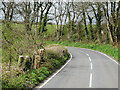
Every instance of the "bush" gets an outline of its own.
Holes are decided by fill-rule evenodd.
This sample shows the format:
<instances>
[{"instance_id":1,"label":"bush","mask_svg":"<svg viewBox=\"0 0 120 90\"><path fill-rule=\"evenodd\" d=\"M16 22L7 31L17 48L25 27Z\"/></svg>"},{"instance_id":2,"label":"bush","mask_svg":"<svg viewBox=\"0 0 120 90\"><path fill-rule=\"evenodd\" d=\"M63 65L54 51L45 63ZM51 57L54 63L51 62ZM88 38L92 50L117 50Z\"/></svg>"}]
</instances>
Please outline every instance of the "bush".
<instances>
[{"instance_id":1,"label":"bush","mask_svg":"<svg viewBox=\"0 0 120 90\"><path fill-rule=\"evenodd\" d=\"M4 80L3 78L2 80L2 88L25 88L25 81L22 75L21 76L12 78L10 79L8 78Z\"/></svg>"},{"instance_id":2,"label":"bush","mask_svg":"<svg viewBox=\"0 0 120 90\"><path fill-rule=\"evenodd\" d=\"M58 60L54 59L52 60L54 64L54 67L58 67L60 64L60 62Z\"/></svg>"},{"instance_id":3,"label":"bush","mask_svg":"<svg viewBox=\"0 0 120 90\"><path fill-rule=\"evenodd\" d=\"M24 89L28 88L32 88L34 87L41 82L53 72L63 64L64 64L66 60L67 60L69 56L67 50L64 48L63 50L61 46L59 50L59 47L56 48L54 48L54 51L50 50L47 50L45 55L44 62L43 61L40 65L40 68L38 69L31 69L23 73L24 72L20 70L22 69L17 69L17 65L14 65L13 69L7 73L4 71L5 73L4 72L4 77L2 79L2 88L26 88ZM11 76L10 73L10 72L14 72L12 73L12 77L9 76ZM64 49L64 53L63 51ZM6 68L5 70L7 70Z\"/></svg>"},{"instance_id":4,"label":"bush","mask_svg":"<svg viewBox=\"0 0 120 90\"><path fill-rule=\"evenodd\" d=\"M48 41L50 42L45 41L45 43L59 44L58 43L61 45L69 46L82 48L86 48L95 50L105 53L110 56L119 61L120 63L120 58L118 54L118 50L119 52L118 48L113 46L109 44L102 44L88 43L78 42L74 42L72 43L67 40L68 41L62 41L62 43L58 42L60 41L56 42L58 41L54 42L52 42Z\"/></svg>"},{"instance_id":5,"label":"bush","mask_svg":"<svg viewBox=\"0 0 120 90\"><path fill-rule=\"evenodd\" d=\"M40 66L48 68L50 70L52 70L54 68L51 62L48 61L44 63Z\"/></svg>"}]
</instances>

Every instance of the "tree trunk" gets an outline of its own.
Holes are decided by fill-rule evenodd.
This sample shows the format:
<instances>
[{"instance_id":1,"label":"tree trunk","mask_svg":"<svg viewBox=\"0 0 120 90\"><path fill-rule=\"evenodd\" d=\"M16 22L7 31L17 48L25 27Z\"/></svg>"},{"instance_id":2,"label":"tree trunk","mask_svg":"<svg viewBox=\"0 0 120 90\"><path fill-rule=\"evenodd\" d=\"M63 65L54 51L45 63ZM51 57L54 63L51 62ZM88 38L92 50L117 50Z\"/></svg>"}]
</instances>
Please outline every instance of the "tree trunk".
<instances>
[{"instance_id":1,"label":"tree trunk","mask_svg":"<svg viewBox=\"0 0 120 90\"><path fill-rule=\"evenodd\" d=\"M89 40L88 31L86 23L86 17L84 9L83 9L82 13L83 11L83 21L86 33L86 37L88 41Z\"/></svg>"},{"instance_id":2,"label":"tree trunk","mask_svg":"<svg viewBox=\"0 0 120 90\"><path fill-rule=\"evenodd\" d=\"M101 29L101 24L102 20L101 22L102 16L101 6L98 2L97 5L97 9L96 11L93 5L91 5L91 6L93 10L96 20L96 24L98 32L97 35L98 33L98 37L99 43L102 43L102 36L101 31L102 27Z\"/></svg>"},{"instance_id":3,"label":"tree trunk","mask_svg":"<svg viewBox=\"0 0 120 90\"><path fill-rule=\"evenodd\" d=\"M119 26L120 22L120 1L118 2L117 15L117 27L118 25L116 32L117 36L116 34L117 38L117 42L120 47L120 24Z\"/></svg>"},{"instance_id":4,"label":"tree trunk","mask_svg":"<svg viewBox=\"0 0 120 90\"><path fill-rule=\"evenodd\" d=\"M111 31L111 27L108 21L107 20L107 24L108 32L109 36L110 44L113 44L113 40Z\"/></svg>"},{"instance_id":5,"label":"tree trunk","mask_svg":"<svg viewBox=\"0 0 120 90\"><path fill-rule=\"evenodd\" d=\"M112 31L112 26L110 21L108 9L108 2L106 2L106 9L104 5L103 7L104 15L106 19L107 23L107 27L109 36L109 40L110 44L113 44L113 37L114 37L112 33L113 29Z\"/></svg>"},{"instance_id":6,"label":"tree trunk","mask_svg":"<svg viewBox=\"0 0 120 90\"><path fill-rule=\"evenodd\" d=\"M51 1L50 3L49 1L49 5L46 11L45 15L43 19L41 30L41 34L42 33L45 31L45 27L47 22L47 16L50 9L52 5Z\"/></svg>"},{"instance_id":7,"label":"tree trunk","mask_svg":"<svg viewBox=\"0 0 120 90\"><path fill-rule=\"evenodd\" d=\"M58 27L58 21L56 24L56 29L57 33L56 31L57 40L60 40L59 28Z\"/></svg>"},{"instance_id":8,"label":"tree trunk","mask_svg":"<svg viewBox=\"0 0 120 90\"><path fill-rule=\"evenodd\" d=\"M101 28L101 23L102 22L98 21L96 23L98 31L98 38L100 43L102 43L102 39Z\"/></svg>"},{"instance_id":9,"label":"tree trunk","mask_svg":"<svg viewBox=\"0 0 120 90\"><path fill-rule=\"evenodd\" d=\"M43 16L43 10L41 10L40 21L39 22L39 26L38 35L40 35L41 29L42 20Z\"/></svg>"},{"instance_id":10,"label":"tree trunk","mask_svg":"<svg viewBox=\"0 0 120 90\"><path fill-rule=\"evenodd\" d=\"M12 59L11 54L11 48L9 48L9 71L11 71L11 63Z\"/></svg>"},{"instance_id":11,"label":"tree trunk","mask_svg":"<svg viewBox=\"0 0 120 90\"><path fill-rule=\"evenodd\" d=\"M81 35L80 31L81 27L81 23L79 21L78 24L78 41L80 41L80 33Z\"/></svg>"},{"instance_id":12,"label":"tree trunk","mask_svg":"<svg viewBox=\"0 0 120 90\"><path fill-rule=\"evenodd\" d=\"M89 21L89 26L91 34L91 40L94 40L93 30L92 23L92 19L94 19L90 17L88 13L87 13Z\"/></svg>"}]
</instances>

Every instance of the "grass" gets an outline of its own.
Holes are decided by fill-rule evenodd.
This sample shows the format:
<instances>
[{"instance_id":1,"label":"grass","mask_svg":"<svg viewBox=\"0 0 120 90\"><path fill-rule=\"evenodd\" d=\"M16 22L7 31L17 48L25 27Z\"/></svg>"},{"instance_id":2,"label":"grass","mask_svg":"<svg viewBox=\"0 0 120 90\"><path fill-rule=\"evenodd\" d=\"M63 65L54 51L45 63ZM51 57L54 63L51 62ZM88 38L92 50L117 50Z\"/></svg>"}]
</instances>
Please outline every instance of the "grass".
<instances>
[{"instance_id":1,"label":"grass","mask_svg":"<svg viewBox=\"0 0 120 90\"><path fill-rule=\"evenodd\" d=\"M47 25L46 28L48 29L47 32L50 33L54 32L56 29L56 25Z\"/></svg>"},{"instance_id":2,"label":"grass","mask_svg":"<svg viewBox=\"0 0 120 90\"><path fill-rule=\"evenodd\" d=\"M43 42L45 43L58 44L66 46L77 47L81 48L85 48L94 50L102 52L112 57L120 62L120 56L118 59L118 48L111 46L113 45L107 44L100 44L88 43L84 43L84 44L79 42L75 42L63 41L53 41L55 42L48 41Z\"/></svg>"},{"instance_id":3,"label":"grass","mask_svg":"<svg viewBox=\"0 0 120 90\"><path fill-rule=\"evenodd\" d=\"M56 25L51 25L47 24L46 27L48 33L53 32L56 30ZM14 24L13 22L12 28L16 28L21 30L25 30L25 25L23 24ZM36 27L36 25L32 25L32 29L33 31ZM0 28L2 25L2 23L0 23ZM37 26L37 28L38 28L38 27Z\"/></svg>"}]
</instances>

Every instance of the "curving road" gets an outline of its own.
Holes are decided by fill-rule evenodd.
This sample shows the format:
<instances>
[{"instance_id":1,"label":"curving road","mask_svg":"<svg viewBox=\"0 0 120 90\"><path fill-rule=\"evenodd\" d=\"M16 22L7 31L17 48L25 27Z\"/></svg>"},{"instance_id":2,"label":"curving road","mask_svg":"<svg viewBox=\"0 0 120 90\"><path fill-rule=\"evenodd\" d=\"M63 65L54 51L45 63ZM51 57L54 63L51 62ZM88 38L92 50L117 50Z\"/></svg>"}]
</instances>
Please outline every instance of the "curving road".
<instances>
[{"instance_id":1,"label":"curving road","mask_svg":"<svg viewBox=\"0 0 120 90\"><path fill-rule=\"evenodd\" d=\"M71 47L67 47L69 52L72 54L72 58L70 62L58 73L50 80L45 84L40 88L118 88L118 63L114 60L108 56L98 52L92 50L77 48Z\"/></svg>"}]
</instances>

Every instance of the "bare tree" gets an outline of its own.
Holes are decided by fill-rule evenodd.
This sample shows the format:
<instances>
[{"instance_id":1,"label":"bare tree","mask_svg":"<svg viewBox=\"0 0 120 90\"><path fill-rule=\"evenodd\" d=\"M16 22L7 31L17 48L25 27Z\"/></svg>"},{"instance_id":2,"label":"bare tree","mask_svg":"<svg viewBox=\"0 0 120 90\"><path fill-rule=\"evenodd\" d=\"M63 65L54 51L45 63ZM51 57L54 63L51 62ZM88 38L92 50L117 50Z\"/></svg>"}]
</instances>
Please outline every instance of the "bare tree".
<instances>
[{"instance_id":1,"label":"bare tree","mask_svg":"<svg viewBox=\"0 0 120 90\"><path fill-rule=\"evenodd\" d=\"M103 11L104 11L104 15L106 19L107 23L107 27L109 35L110 44L113 44L113 42L117 42L117 33L120 33L116 31L118 31L118 26L117 21L118 23L118 17L120 5L120 2L118 2L118 7L116 8L117 5L116 2L112 2L110 3L106 2L106 3L102 5ZM111 12L110 10L111 14L109 12L109 6L111 3L111 10L110 8Z\"/></svg>"},{"instance_id":2,"label":"bare tree","mask_svg":"<svg viewBox=\"0 0 120 90\"><path fill-rule=\"evenodd\" d=\"M56 24L56 29L55 36L57 36L57 40L60 40L62 37L62 32L64 29L63 21L65 24L66 22L67 17L66 12L66 3L62 2L56 2L54 5L54 16ZM65 16L66 14L66 18ZM64 7L64 8L63 9L63 7Z\"/></svg>"},{"instance_id":3,"label":"bare tree","mask_svg":"<svg viewBox=\"0 0 120 90\"><path fill-rule=\"evenodd\" d=\"M92 9L89 4L92 4L90 3L85 4L87 5L87 10L86 11L89 22L90 35L91 38L90 38L93 42L94 39L93 26L92 27L94 15L91 14L93 13Z\"/></svg>"},{"instance_id":4,"label":"bare tree","mask_svg":"<svg viewBox=\"0 0 120 90\"><path fill-rule=\"evenodd\" d=\"M40 5L37 4L39 3L34 1L33 3L27 2L22 2L15 4L17 5L16 10L17 13L18 11L18 15L19 14L24 18L25 28L27 32L29 31L30 32L33 24L35 21L37 17L38 20L38 16L39 8L41 7L41 3Z\"/></svg>"},{"instance_id":5,"label":"bare tree","mask_svg":"<svg viewBox=\"0 0 120 90\"><path fill-rule=\"evenodd\" d=\"M119 26L120 22L120 2L119 0L118 5L116 15L116 21L117 19L116 24L116 31L115 29L116 33L118 45L120 45L120 24Z\"/></svg>"},{"instance_id":6,"label":"bare tree","mask_svg":"<svg viewBox=\"0 0 120 90\"><path fill-rule=\"evenodd\" d=\"M96 25L98 30L98 39L100 43L102 43L102 34L101 34L101 30L102 30L101 23L102 22L102 17L103 17L102 10L101 10L101 3L100 2L95 3L95 5L94 4L90 4L91 7L92 7L93 11L94 12L95 18L96 19ZM95 7L96 6L96 7Z\"/></svg>"},{"instance_id":7,"label":"bare tree","mask_svg":"<svg viewBox=\"0 0 120 90\"><path fill-rule=\"evenodd\" d=\"M87 19L86 14L86 8L85 10L84 5L83 3L82 8L83 20L84 25L85 29L84 27L86 33L86 37L88 41L89 40L89 36L88 33L89 35L86 22L86 17Z\"/></svg>"}]
</instances>

